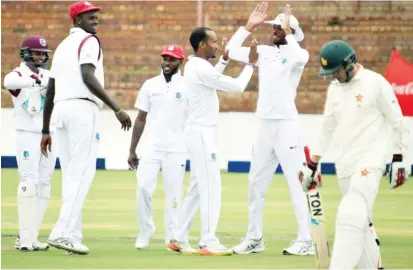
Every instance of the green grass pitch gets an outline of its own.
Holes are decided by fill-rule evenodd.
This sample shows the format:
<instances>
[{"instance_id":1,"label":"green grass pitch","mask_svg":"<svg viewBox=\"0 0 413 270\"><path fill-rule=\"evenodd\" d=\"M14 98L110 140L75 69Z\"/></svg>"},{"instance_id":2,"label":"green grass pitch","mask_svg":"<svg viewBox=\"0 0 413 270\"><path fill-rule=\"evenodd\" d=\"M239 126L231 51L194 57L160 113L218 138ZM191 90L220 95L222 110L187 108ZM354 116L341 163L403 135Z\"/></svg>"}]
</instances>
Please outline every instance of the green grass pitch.
<instances>
[{"instance_id":1,"label":"green grass pitch","mask_svg":"<svg viewBox=\"0 0 413 270\"><path fill-rule=\"evenodd\" d=\"M14 238L18 232L17 217L16 192L18 181L17 171L12 169L2 169L2 220L1 265L2 269L19 268L67 268L112 268L172 268L176 269L201 268L268 268L315 268L314 257L283 256L282 251L296 236L296 225L287 185L282 175L275 175L266 197L264 217L264 237L266 248L265 252L260 254L219 257L184 256L180 254L167 252L163 239L164 234L163 215L163 188L161 178L154 196L154 214L156 233L148 249L142 250L133 249L138 229L135 198L136 180L134 173L130 171L98 171L83 210L83 225L84 243L92 250L88 256L67 256L61 251L52 248L47 252L22 253L13 249ZM383 179L380 192L377 199L374 211L375 224L382 243L382 256L385 268L413 268L413 209L413 191L411 182L397 190L390 190L386 179ZM248 193L247 174L222 173L223 199L220 220L217 233L222 243L229 247L238 243L245 234L247 227L247 199ZM335 215L340 196L335 176L325 176L325 186L321 189L329 233L330 243L333 239ZM58 216L61 199L61 172L57 169L52 180L52 195L40 234L42 241L46 241L52 227ZM192 246L196 247L199 237L200 223L197 215L190 234ZM189 173L185 180L187 185Z\"/></svg>"}]
</instances>

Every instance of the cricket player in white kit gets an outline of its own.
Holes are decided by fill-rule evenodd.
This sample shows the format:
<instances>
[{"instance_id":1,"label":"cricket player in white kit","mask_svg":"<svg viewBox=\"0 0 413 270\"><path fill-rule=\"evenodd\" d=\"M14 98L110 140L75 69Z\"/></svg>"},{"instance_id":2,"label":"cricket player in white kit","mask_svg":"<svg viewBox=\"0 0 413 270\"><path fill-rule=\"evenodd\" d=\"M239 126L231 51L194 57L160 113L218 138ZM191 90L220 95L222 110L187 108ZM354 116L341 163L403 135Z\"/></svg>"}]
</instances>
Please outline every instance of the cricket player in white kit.
<instances>
[{"instance_id":1,"label":"cricket player in white kit","mask_svg":"<svg viewBox=\"0 0 413 270\"><path fill-rule=\"evenodd\" d=\"M45 39L38 35L32 35L25 38L20 48L20 55L23 63L5 76L4 81L4 87L9 90L13 100L16 134L17 157L18 169L20 180L17 191L18 204L19 236L16 240L15 244L15 248L21 251L48 250L49 244L38 242L38 236L40 228L50 195L50 183L52 175L54 171L56 159L53 151L48 157L42 156L38 146L41 139L42 120L43 121L41 110L43 110L44 98L49 78L49 71L44 69L49 59L49 49Z\"/></svg>"},{"instance_id":2,"label":"cricket player in white kit","mask_svg":"<svg viewBox=\"0 0 413 270\"><path fill-rule=\"evenodd\" d=\"M139 234L134 247L141 250L149 245L150 238L155 231L153 219L152 196L157 184L158 173L162 170L164 184L165 206L164 212L165 234L165 243L168 244L172 237L172 233L177 223L177 211L180 206L187 158L184 136L184 126L186 118L186 103L184 95L184 79L179 68L184 60L184 50L180 46L172 44L165 47L162 53L161 74L145 81L139 93L135 106L139 111L134 124L128 161L130 167L137 170L137 214L139 221ZM150 140L146 150L138 160L136 149L145 127L148 129ZM148 125L145 125L148 117Z\"/></svg>"},{"instance_id":3,"label":"cricket player in white kit","mask_svg":"<svg viewBox=\"0 0 413 270\"><path fill-rule=\"evenodd\" d=\"M99 40L95 34L98 25L97 12L101 10L88 2L78 2L70 6L69 13L75 25L70 31L70 35L60 43L55 52L52 63L45 103L41 147L43 154L48 157L47 148L50 152L52 142L49 127L50 119L54 106L57 106L54 112L56 119L56 136L59 143L59 155L62 171L62 204L59 218L49 237L48 243L54 247L78 254L88 254L90 249L81 243L83 235L81 231L82 217L82 208L96 172L96 161L100 137L98 130L99 110L105 102L114 112L121 124L123 129L129 129L131 125L130 118L107 93L104 88L103 56Z\"/></svg>"},{"instance_id":4,"label":"cricket player in white kit","mask_svg":"<svg viewBox=\"0 0 413 270\"><path fill-rule=\"evenodd\" d=\"M225 57L221 57L214 68L208 60L215 57L217 49L217 36L210 28L200 27L193 30L190 37L190 41L195 55L190 57L184 69L184 77L187 84L187 89L185 93L188 103L188 117L185 129L186 146L190 157L191 167L191 177L189 190L181 208L179 223L171 241L168 245L170 249L186 254L196 252L190 245L188 241L188 233L197 210L201 209L201 238L199 242L199 254L204 255L231 255L233 250L229 250L222 245L215 234L220 214L221 202L221 183L220 172L217 159L216 127L219 110L219 100L217 94L217 90L240 93L244 91L253 73L253 65L257 60L256 46L255 41L249 59L250 64L246 65L237 79L221 74L228 62L227 53L224 53Z\"/></svg>"},{"instance_id":5,"label":"cricket player in white kit","mask_svg":"<svg viewBox=\"0 0 413 270\"><path fill-rule=\"evenodd\" d=\"M280 163L289 186L292 201L298 225L298 236L291 246L283 250L284 255L313 255L314 251L310 231L308 208L305 194L302 190L297 176L303 162L303 149L300 142L300 130L295 100L298 85L305 66L309 58L309 54L306 50L301 48L298 42L304 40L304 35L299 26L298 20L291 14L291 7L287 5L284 13L279 14L273 21L266 21L268 4L264 2L256 6L245 27L241 27L231 39L228 46L231 59L247 63L248 59L249 48L241 46L244 41L256 27L264 22L273 26L273 38L271 46L263 45L257 47L259 55L258 65L259 69L259 93L257 107L257 112L261 119L257 137L253 147L249 177L249 224L246 238L238 245L232 248L235 253L244 254L263 252L265 248L263 239L262 224L265 194L270 184L276 169Z\"/></svg>"},{"instance_id":6,"label":"cricket player in white kit","mask_svg":"<svg viewBox=\"0 0 413 270\"><path fill-rule=\"evenodd\" d=\"M307 191L312 182L319 183L315 178L319 161L329 146L333 147L335 155L335 162L340 189L343 195L338 208L335 237L330 269L354 269L357 265L358 269L376 269L381 267L380 253L376 233L372 223L373 205L379 189L379 184L384 172L386 163L391 162L390 184L391 188L395 188L403 184L407 179L403 156L408 147L403 138L407 131L403 125L403 116L398 102L390 84L380 74L364 68L357 61L356 54L349 44L340 40L335 40L324 45L320 52L320 58L321 66L320 75L331 77L333 80L328 89L321 135L312 150L311 162L300 172L303 189ZM392 161L390 150L394 153Z\"/></svg>"}]
</instances>

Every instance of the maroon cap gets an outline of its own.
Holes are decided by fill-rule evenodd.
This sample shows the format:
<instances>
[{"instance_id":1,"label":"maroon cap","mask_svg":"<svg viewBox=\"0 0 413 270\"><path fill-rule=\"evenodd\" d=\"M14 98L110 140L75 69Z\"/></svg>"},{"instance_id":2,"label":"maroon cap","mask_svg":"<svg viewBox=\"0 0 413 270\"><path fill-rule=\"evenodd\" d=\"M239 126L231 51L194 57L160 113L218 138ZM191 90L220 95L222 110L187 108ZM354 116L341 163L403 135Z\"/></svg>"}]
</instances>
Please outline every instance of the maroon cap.
<instances>
[{"instance_id":1,"label":"maroon cap","mask_svg":"<svg viewBox=\"0 0 413 270\"><path fill-rule=\"evenodd\" d=\"M185 57L183 48L177 45L173 44L172 44L165 47L160 55L163 56L170 56L179 59L184 60Z\"/></svg>"},{"instance_id":2,"label":"maroon cap","mask_svg":"<svg viewBox=\"0 0 413 270\"><path fill-rule=\"evenodd\" d=\"M79 14L95 11L99 11L102 10L98 7L94 6L90 3L86 1L85 2L81 1L71 5L69 9L69 14L73 21Z\"/></svg>"}]
</instances>

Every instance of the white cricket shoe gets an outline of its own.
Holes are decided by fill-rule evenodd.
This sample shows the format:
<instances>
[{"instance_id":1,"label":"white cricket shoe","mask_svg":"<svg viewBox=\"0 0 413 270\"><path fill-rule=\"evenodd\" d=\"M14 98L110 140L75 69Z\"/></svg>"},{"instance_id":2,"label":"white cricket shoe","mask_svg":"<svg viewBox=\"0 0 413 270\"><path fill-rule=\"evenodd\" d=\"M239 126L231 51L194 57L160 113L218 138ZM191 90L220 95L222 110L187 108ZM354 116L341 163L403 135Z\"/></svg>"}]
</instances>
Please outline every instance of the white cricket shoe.
<instances>
[{"instance_id":1,"label":"white cricket shoe","mask_svg":"<svg viewBox=\"0 0 413 270\"><path fill-rule=\"evenodd\" d=\"M297 255L301 256L314 255L314 248L312 240L307 240L309 241L293 241L291 242L291 246L285 249L283 249L283 255Z\"/></svg>"},{"instance_id":2,"label":"white cricket shoe","mask_svg":"<svg viewBox=\"0 0 413 270\"><path fill-rule=\"evenodd\" d=\"M33 247L32 250L35 251L47 251L49 249L49 245L47 243L43 243L38 241L32 244ZM18 235L16 239L14 245L15 249L20 250L21 248L20 238ZM29 251L31 250L27 250L27 247L26 248L26 249L22 251ZM25 245L27 246L29 245Z\"/></svg>"},{"instance_id":3,"label":"white cricket shoe","mask_svg":"<svg viewBox=\"0 0 413 270\"><path fill-rule=\"evenodd\" d=\"M251 239L247 237L238 245L232 248L233 252L237 254L244 254L257 253L264 252L265 248L263 238L257 239Z\"/></svg>"},{"instance_id":4,"label":"white cricket shoe","mask_svg":"<svg viewBox=\"0 0 413 270\"><path fill-rule=\"evenodd\" d=\"M34 252L35 251L45 251L49 250L49 244L45 243L42 243L38 241L35 243L33 243Z\"/></svg>"},{"instance_id":5,"label":"white cricket shoe","mask_svg":"<svg viewBox=\"0 0 413 270\"><path fill-rule=\"evenodd\" d=\"M224 256L233 254L233 250L231 249L226 248L226 247L219 243L216 243L212 244L204 246L200 246L199 253L200 255L207 256Z\"/></svg>"},{"instance_id":6,"label":"white cricket shoe","mask_svg":"<svg viewBox=\"0 0 413 270\"><path fill-rule=\"evenodd\" d=\"M48 242L49 245L58 249L62 249L67 251L70 252L81 255L85 255L89 253L90 251L88 247L82 244L78 243L74 243L70 240L66 238L58 238L54 239L49 239Z\"/></svg>"},{"instance_id":7,"label":"white cricket shoe","mask_svg":"<svg viewBox=\"0 0 413 270\"><path fill-rule=\"evenodd\" d=\"M28 242L29 243L21 244L19 235L16 239L15 241L14 248L23 252L28 252L38 250L40 249L35 249L34 245L33 244Z\"/></svg>"},{"instance_id":8,"label":"white cricket shoe","mask_svg":"<svg viewBox=\"0 0 413 270\"><path fill-rule=\"evenodd\" d=\"M146 236L139 236L136 240L135 244L135 248L138 249L143 249L149 246L150 241L150 237Z\"/></svg>"},{"instance_id":9,"label":"white cricket shoe","mask_svg":"<svg viewBox=\"0 0 413 270\"><path fill-rule=\"evenodd\" d=\"M193 249L189 243L190 242L180 242L173 239L168 243L168 247L167 249L168 251L179 252L184 255L189 255L198 254L197 250Z\"/></svg>"}]
</instances>

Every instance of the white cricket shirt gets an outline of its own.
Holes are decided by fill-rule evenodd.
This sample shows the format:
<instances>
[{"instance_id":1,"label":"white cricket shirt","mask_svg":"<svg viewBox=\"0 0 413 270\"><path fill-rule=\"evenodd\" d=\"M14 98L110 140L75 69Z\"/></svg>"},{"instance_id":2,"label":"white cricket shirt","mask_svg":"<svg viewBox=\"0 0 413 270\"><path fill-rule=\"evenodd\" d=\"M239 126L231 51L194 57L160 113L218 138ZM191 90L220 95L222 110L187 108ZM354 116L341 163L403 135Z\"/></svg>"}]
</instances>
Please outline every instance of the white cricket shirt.
<instances>
[{"instance_id":1,"label":"white cricket shirt","mask_svg":"<svg viewBox=\"0 0 413 270\"><path fill-rule=\"evenodd\" d=\"M216 126L219 109L219 101L216 90L220 90L230 92L238 92L240 93L244 91L253 73L253 67L246 65L237 79L222 74L223 71L227 63L221 58L218 62L215 67L209 62L199 57L194 56L190 56L188 61L185 66L184 71L184 76L187 88L186 95L188 102L188 115L187 126Z\"/></svg>"},{"instance_id":2,"label":"white cricket shirt","mask_svg":"<svg viewBox=\"0 0 413 270\"><path fill-rule=\"evenodd\" d=\"M43 110L44 98L40 93L40 87L35 83L35 79L30 76L36 76L47 84L49 77L49 71L41 68L38 69L39 73L34 73L23 61L19 66L5 76L4 81L4 87L9 90L13 100L14 108L15 126L16 130L35 132L41 133L43 126ZM42 106L40 111L33 115L29 114L23 107L25 102L30 98L34 98L36 94L36 98L40 98ZM51 131L54 131L54 125L51 121Z\"/></svg>"},{"instance_id":3,"label":"white cricket shirt","mask_svg":"<svg viewBox=\"0 0 413 270\"><path fill-rule=\"evenodd\" d=\"M256 48L259 55L259 59L257 65L259 68L259 86L257 108L257 112L260 117L264 119L298 119L298 113L296 108L295 101L298 86L305 66L309 59L309 53L298 44L293 35L286 35L287 44L279 47L275 46L260 45ZM231 39L228 45L230 59L248 63L249 59L248 57L250 49L249 47L242 47L242 44L250 34L244 27L240 27Z\"/></svg>"},{"instance_id":4,"label":"white cricket shirt","mask_svg":"<svg viewBox=\"0 0 413 270\"><path fill-rule=\"evenodd\" d=\"M93 64L95 67L95 74L98 80L104 88L103 55L97 38L86 32L83 29L75 27L70 30L70 35L61 42L54 53L53 58L50 76L55 79L55 97L54 102L56 103L63 100L68 100L72 99L85 98L94 101L100 109L103 105L103 102L94 95L83 82L80 65L83 64Z\"/></svg>"},{"instance_id":5,"label":"white cricket shirt","mask_svg":"<svg viewBox=\"0 0 413 270\"><path fill-rule=\"evenodd\" d=\"M163 73L146 81L143 85L136 100L135 107L148 113L148 125L144 128L149 128L150 144L149 149L156 151L185 153L186 149L184 139L184 126L186 118L186 103L184 91L184 80L180 71L173 75L171 81L167 84Z\"/></svg>"},{"instance_id":6,"label":"white cricket shirt","mask_svg":"<svg viewBox=\"0 0 413 270\"><path fill-rule=\"evenodd\" d=\"M367 168L378 168L383 169L386 163L392 160L392 126L400 139L403 134L402 113L396 97L390 84L380 74L361 67L350 83L342 84L335 82L331 83L328 90L325 108L322 132L317 145L312 150L312 154L322 156L331 142L332 149L335 154L337 174L340 177L348 177L357 170Z\"/></svg>"}]
</instances>

